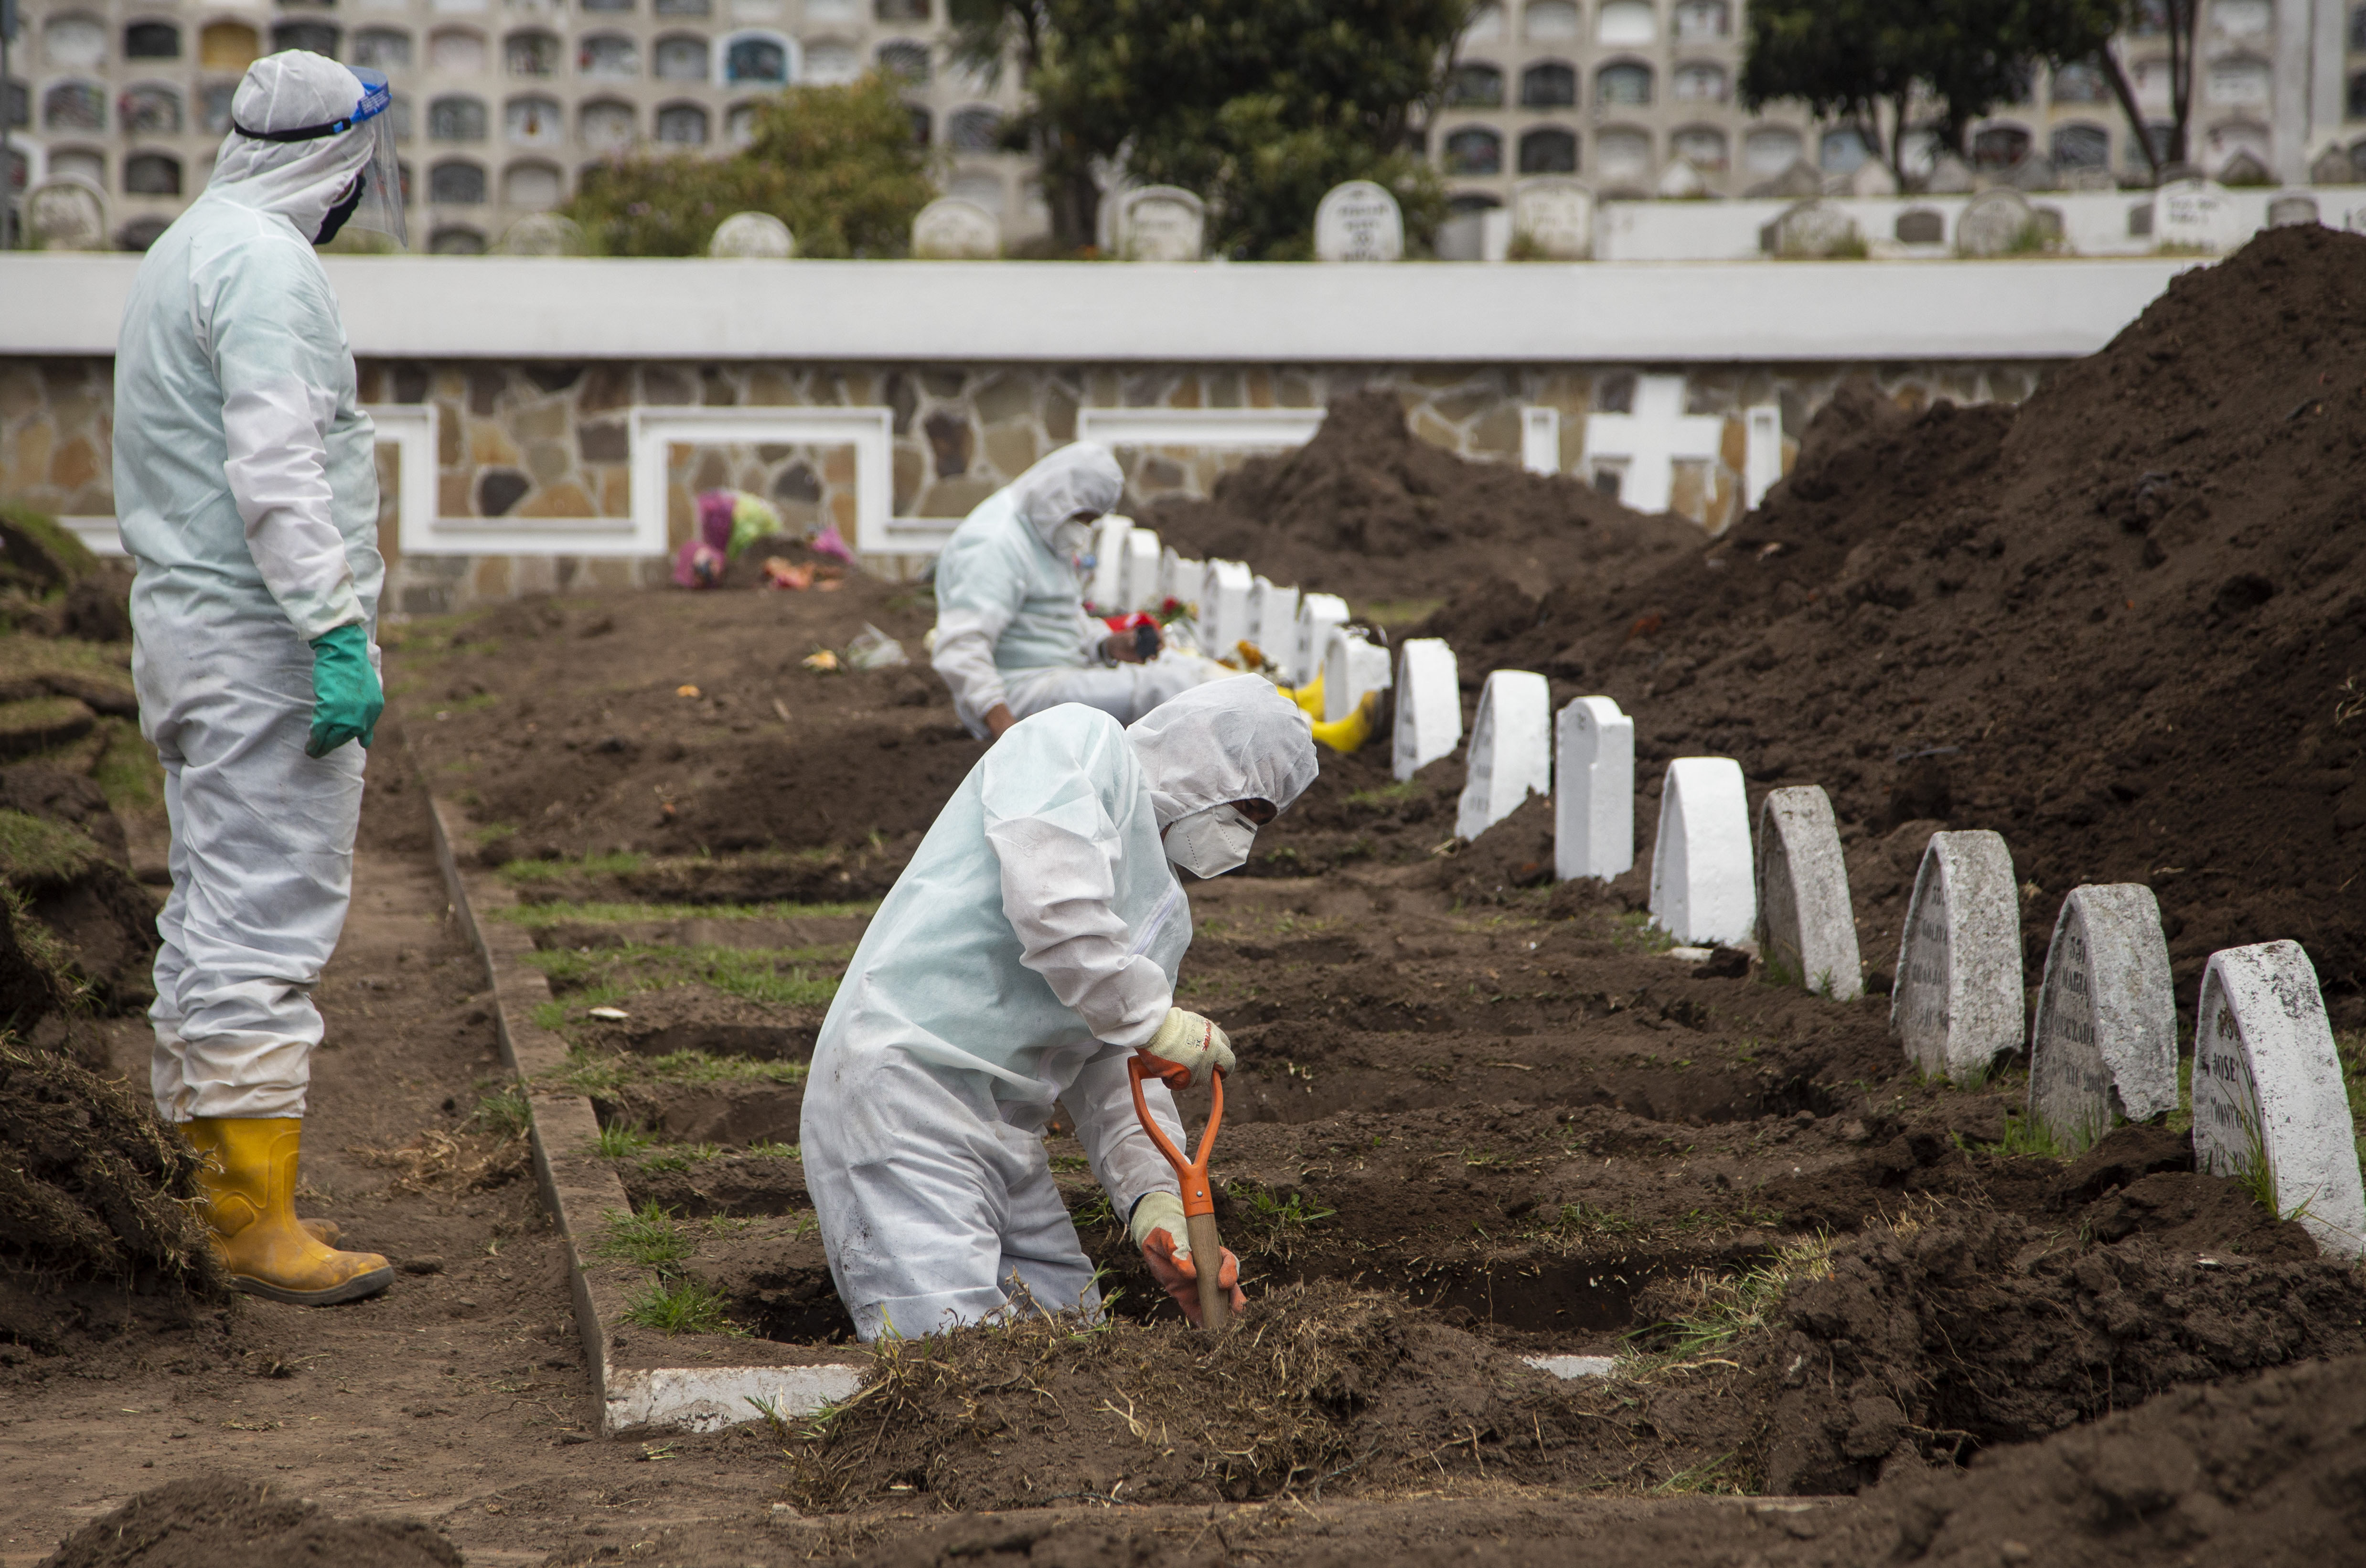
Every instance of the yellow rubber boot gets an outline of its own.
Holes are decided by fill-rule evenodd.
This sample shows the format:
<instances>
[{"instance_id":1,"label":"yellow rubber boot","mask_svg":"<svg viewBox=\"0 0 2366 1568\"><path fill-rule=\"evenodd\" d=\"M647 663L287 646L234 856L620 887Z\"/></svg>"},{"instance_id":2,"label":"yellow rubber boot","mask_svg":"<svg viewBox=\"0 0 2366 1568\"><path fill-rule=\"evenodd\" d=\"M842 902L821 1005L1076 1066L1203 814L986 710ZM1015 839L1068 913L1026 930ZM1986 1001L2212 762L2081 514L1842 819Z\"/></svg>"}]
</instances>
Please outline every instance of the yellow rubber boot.
<instances>
[{"instance_id":1,"label":"yellow rubber boot","mask_svg":"<svg viewBox=\"0 0 2366 1568\"><path fill-rule=\"evenodd\" d=\"M1355 710L1342 719L1327 723L1317 721L1312 726L1313 737L1318 743L1343 754L1354 753L1370 739L1375 725L1379 698L1377 691L1365 694Z\"/></svg>"},{"instance_id":2,"label":"yellow rubber boot","mask_svg":"<svg viewBox=\"0 0 2366 1568\"><path fill-rule=\"evenodd\" d=\"M1319 670L1309 682L1283 693L1319 724L1324 708L1323 694L1323 677Z\"/></svg>"},{"instance_id":3,"label":"yellow rubber boot","mask_svg":"<svg viewBox=\"0 0 2366 1568\"><path fill-rule=\"evenodd\" d=\"M293 1304L327 1305L358 1299L382 1292L392 1282L392 1270L386 1258L377 1254L332 1250L297 1220L293 1209L301 1140L300 1118L197 1118L184 1127L190 1143L205 1159L198 1175L209 1232L239 1290Z\"/></svg>"}]
</instances>

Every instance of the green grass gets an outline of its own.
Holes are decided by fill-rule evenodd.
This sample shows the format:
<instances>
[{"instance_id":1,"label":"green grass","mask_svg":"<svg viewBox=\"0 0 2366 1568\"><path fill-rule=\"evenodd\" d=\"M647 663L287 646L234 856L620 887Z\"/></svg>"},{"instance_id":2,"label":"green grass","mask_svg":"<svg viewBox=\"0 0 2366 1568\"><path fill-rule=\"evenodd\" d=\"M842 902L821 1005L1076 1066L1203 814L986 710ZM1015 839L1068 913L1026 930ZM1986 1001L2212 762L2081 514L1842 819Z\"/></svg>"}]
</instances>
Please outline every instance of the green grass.
<instances>
[{"instance_id":1,"label":"green grass","mask_svg":"<svg viewBox=\"0 0 2366 1568\"><path fill-rule=\"evenodd\" d=\"M1386 808L1426 792L1426 785L1416 780L1407 780L1382 786L1355 791L1347 797L1347 805L1368 808Z\"/></svg>"},{"instance_id":2,"label":"green grass","mask_svg":"<svg viewBox=\"0 0 2366 1568\"><path fill-rule=\"evenodd\" d=\"M1663 953L1677 945L1671 932L1652 924L1651 915L1644 911L1632 911L1617 916L1609 934L1614 946L1622 951L1639 951L1649 953Z\"/></svg>"},{"instance_id":3,"label":"green grass","mask_svg":"<svg viewBox=\"0 0 2366 1568\"><path fill-rule=\"evenodd\" d=\"M1689 1284L1689 1303L1678 1315L1628 1335L1630 1343L1652 1343L1651 1359L1665 1364L1689 1362L1729 1346L1742 1337L1765 1331L1789 1289L1796 1283L1827 1277L1831 1265L1831 1237L1821 1235L1784 1244L1766 1262L1737 1274L1726 1276L1696 1275Z\"/></svg>"},{"instance_id":4,"label":"green grass","mask_svg":"<svg viewBox=\"0 0 2366 1568\"><path fill-rule=\"evenodd\" d=\"M838 978L810 975L806 965L844 963L852 953L852 944L780 950L633 942L611 947L537 951L522 956L549 978L553 991L575 1010L605 1003L629 992L695 981L750 1001L788 1006L825 1006L838 992ZM582 993L600 991L603 1002L584 1002Z\"/></svg>"},{"instance_id":5,"label":"green grass","mask_svg":"<svg viewBox=\"0 0 2366 1568\"><path fill-rule=\"evenodd\" d=\"M588 854L579 859L544 860L515 860L500 867L498 875L514 885L553 881L577 874L624 874L640 871L648 857L637 852L616 852L604 854Z\"/></svg>"},{"instance_id":6,"label":"green grass","mask_svg":"<svg viewBox=\"0 0 2366 1568\"><path fill-rule=\"evenodd\" d=\"M2337 1036L2337 1052L2342 1067L2361 1165L2366 1165L2366 1031Z\"/></svg>"},{"instance_id":7,"label":"green grass","mask_svg":"<svg viewBox=\"0 0 2366 1568\"><path fill-rule=\"evenodd\" d=\"M1958 1146L1993 1155L2068 1160L2092 1143L2110 1128L2105 1127L2084 1144L2075 1145L2057 1134L2044 1119L2034 1113L2006 1112L2004 1136L1992 1142L1971 1143L1957 1135Z\"/></svg>"},{"instance_id":8,"label":"green grass","mask_svg":"<svg viewBox=\"0 0 2366 1568\"><path fill-rule=\"evenodd\" d=\"M504 1138L523 1138L528 1134L532 1122L531 1110L523 1087L513 1084L480 1097L471 1120L478 1125Z\"/></svg>"},{"instance_id":9,"label":"green grass","mask_svg":"<svg viewBox=\"0 0 2366 1568\"><path fill-rule=\"evenodd\" d=\"M866 918L876 911L877 900L857 902L806 904L786 902L705 905L671 903L554 902L524 903L487 912L487 919L536 930L562 924L603 924L698 919L729 920ZM535 866L574 863L535 862Z\"/></svg>"},{"instance_id":10,"label":"green grass","mask_svg":"<svg viewBox=\"0 0 2366 1568\"><path fill-rule=\"evenodd\" d=\"M586 1096L611 1095L631 1085L654 1082L708 1084L734 1082L799 1083L809 1071L806 1063L715 1055L691 1050L648 1057L576 1049L546 1080L554 1086Z\"/></svg>"},{"instance_id":11,"label":"green grass","mask_svg":"<svg viewBox=\"0 0 2366 1568\"><path fill-rule=\"evenodd\" d=\"M1398 600L1377 600L1366 602L1356 607L1358 618L1384 626L1416 624L1430 617L1448 602L1443 598L1412 598Z\"/></svg>"},{"instance_id":12,"label":"green grass","mask_svg":"<svg viewBox=\"0 0 2366 1568\"><path fill-rule=\"evenodd\" d=\"M796 1160L802 1160L801 1145L784 1144L774 1142L762 1142L745 1146L740 1152L744 1156Z\"/></svg>"},{"instance_id":13,"label":"green grass","mask_svg":"<svg viewBox=\"0 0 2366 1568\"><path fill-rule=\"evenodd\" d=\"M668 1145L659 1152L643 1154L638 1162L642 1170L650 1172L686 1171L693 1165L719 1157L725 1152L720 1145L710 1143Z\"/></svg>"},{"instance_id":14,"label":"green grass","mask_svg":"<svg viewBox=\"0 0 2366 1568\"><path fill-rule=\"evenodd\" d=\"M96 844L74 828L14 810L0 810L0 878L21 887L69 881L104 856Z\"/></svg>"},{"instance_id":15,"label":"green grass","mask_svg":"<svg viewBox=\"0 0 2366 1568\"><path fill-rule=\"evenodd\" d=\"M683 1231L671 1212L652 1201L627 1213L611 1210L603 1213L603 1230L594 1247L601 1258L663 1270L693 1256L696 1242Z\"/></svg>"},{"instance_id":16,"label":"green grass","mask_svg":"<svg viewBox=\"0 0 2366 1568\"><path fill-rule=\"evenodd\" d=\"M593 1143L593 1150L599 1156L613 1160L637 1157L656 1143L655 1138L647 1133L620 1124L603 1125Z\"/></svg>"},{"instance_id":17,"label":"green grass","mask_svg":"<svg viewBox=\"0 0 2366 1568\"><path fill-rule=\"evenodd\" d=\"M724 1296L712 1287L697 1280L659 1278L645 1290L629 1296L623 1316L624 1320L672 1336L682 1334L744 1334L726 1314Z\"/></svg>"},{"instance_id":18,"label":"green grass","mask_svg":"<svg viewBox=\"0 0 2366 1568\"><path fill-rule=\"evenodd\" d=\"M1304 1193L1294 1191L1283 1196L1262 1185L1245 1180L1230 1183L1225 1190L1227 1196L1240 1207L1244 1220L1260 1232L1268 1247L1287 1251L1287 1243L1303 1235L1312 1225L1335 1215L1335 1209L1318 1207Z\"/></svg>"},{"instance_id":19,"label":"green grass","mask_svg":"<svg viewBox=\"0 0 2366 1568\"><path fill-rule=\"evenodd\" d=\"M118 810L150 808L162 806L164 776L156 753L140 733L136 720L117 716L101 717L99 728L106 737L106 745L90 774L107 797L110 806Z\"/></svg>"}]
</instances>

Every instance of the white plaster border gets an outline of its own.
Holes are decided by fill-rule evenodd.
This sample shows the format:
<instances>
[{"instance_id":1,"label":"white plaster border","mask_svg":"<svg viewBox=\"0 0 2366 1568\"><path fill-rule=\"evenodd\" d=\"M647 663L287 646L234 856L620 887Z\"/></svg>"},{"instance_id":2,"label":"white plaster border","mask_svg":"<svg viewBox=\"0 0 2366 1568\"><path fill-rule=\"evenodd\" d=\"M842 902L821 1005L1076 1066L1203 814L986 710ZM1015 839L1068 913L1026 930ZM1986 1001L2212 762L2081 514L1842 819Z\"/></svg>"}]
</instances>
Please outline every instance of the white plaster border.
<instances>
[{"instance_id":1,"label":"white plaster border","mask_svg":"<svg viewBox=\"0 0 2366 1568\"><path fill-rule=\"evenodd\" d=\"M1114 447L1289 448L1305 445L1318 431L1326 412L1321 408L1222 409L1087 408L1076 411L1076 438Z\"/></svg>"},{"instance_id":2,"label":"white plaster border","mask_svg":"<svg viewBox=\"0 0 2366 1568\"><path fill-rule=\"evenodd\" d=\"M666 509L668 448L680 445L775 444L851 446L855 451L856 549L866 554L934 549L939 531L937 523L893 517L893 410L883 406L788 406L749 408L635 408L630 423L630 478L636 548L624 553L663 556L668 541Z\"/></svg>"}]
</instances>

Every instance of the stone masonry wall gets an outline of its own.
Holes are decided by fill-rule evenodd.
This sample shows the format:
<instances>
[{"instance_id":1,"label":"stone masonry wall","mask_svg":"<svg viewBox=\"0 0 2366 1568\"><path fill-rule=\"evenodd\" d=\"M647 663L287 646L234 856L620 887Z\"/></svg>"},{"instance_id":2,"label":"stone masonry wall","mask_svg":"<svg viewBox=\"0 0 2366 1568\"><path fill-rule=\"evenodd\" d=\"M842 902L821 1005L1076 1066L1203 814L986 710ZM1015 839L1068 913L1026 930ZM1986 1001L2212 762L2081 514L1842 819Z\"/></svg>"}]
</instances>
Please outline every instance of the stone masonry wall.
<instances>
[{"instance_id":1,"label":"stone masonry wall","mask_svg":"<svg viewBox=\"0 0 2366 1568\"><path fill-rule=\"evenodd\" d=\"M1786 464L1808 421L1844 381L1867 378L1898 402L2020 400L2039 382L2045 362L1820 364L1670 367L1625 365L1299 366L691 363L434 363L364 361L362 401L439 405L438 507L442 517L624 517L630 514L629 416L635 407L886 406L894 410L895 514L954 519L1074 434L1079 408L1316 408L1346 391L1383 387L1400 397L1416 435L1477 461L1518 461L1522 404L1560 410L1563 468L1579 465L1587 413L1627 412L1640 371L1682 368L1688 378L1688 413L1727 416L1721 460L1678 468L1673 507L1718 531L1739 516L1744 408L1769 401L1782 407ZM111 363L89 359L0 361L0 496L62 515L111 514ZM854 527L851 447L752 444L675 449L668 464L671 538L687 537L695 490L727 484L767 495L794 522ZM665 581L664 562L521 556L396 558L389 494L384 535L390 563L388 609L399 614L436 614L484 598ZM1128 448L1120 450L1133 504L1170 494L1205 495L1240 454Z\"/></svg>"}]
</instances>

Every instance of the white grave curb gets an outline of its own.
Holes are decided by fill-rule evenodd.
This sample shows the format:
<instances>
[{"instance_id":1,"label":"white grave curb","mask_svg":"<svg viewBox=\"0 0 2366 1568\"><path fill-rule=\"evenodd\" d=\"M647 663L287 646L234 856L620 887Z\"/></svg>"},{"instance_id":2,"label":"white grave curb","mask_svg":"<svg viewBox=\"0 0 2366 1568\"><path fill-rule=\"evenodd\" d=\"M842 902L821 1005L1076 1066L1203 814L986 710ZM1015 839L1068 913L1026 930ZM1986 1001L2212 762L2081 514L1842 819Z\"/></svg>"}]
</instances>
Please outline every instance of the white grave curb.
<instances>
[{"instance_id":1,"label":"white grave curb","mask_svg":"<svg viewBox=\"0 0 2366 1568\"><path fill-rule=\"evenodd\" d=\"M1805 989L1846 1002L1863 996L1862 965L1843 854L1831 802L1821 786L1807 785L1771 790L1762 805L1756 877L1759 901L1756 931L1760 951L1770 976L1785 974Z\"/></svg>"},{"instance_id":2,"label":"white grave curb","mask_svg":"<svg viewBox=\"0 0 2366 1568\"><path fill-rule=\"evenodd\" d=\"M1324 673L1332 633L1349 619L1349 610L1344 599L1329 593L1305 592L1301 598L1295 630L1294 662L1299 682L1310 682ZM1326 707L1325 721L1333 717Z\"/></svg>"},{"instance_id":3,"label":"white grave curb","mask_svg":"<svg viewBox=\"0 0 2366 1568\"><path fill-rule=\"evenodd\" d=\"M1520 807L1530 793L1551 796L1551 725L1549 683L1541 673L1500 669L1487 675L1475 716L1469 750L1466 784L1459 801L1457 836L1471 840Z\"/></svg>"},{"instance_id":4,"label":"white grave curb","mask_svg":"<svg viewBox=\"0 0 2366 1568\"><path fill-rule=\"evenodd\" d=\"M2082 1151L2110 1130L2115 1113L2139 1122L2177 1109L2178 1026L2169 952L2154 893L2142 884L2080 886L2065 899L2052 936L2030 1033L2029 1111L2068 1151Z\"/></svg>"},{"instance_id":5,"label":"white grave curb","mask_svg":"<svg viewBox=\"0 0 2366 1568\"><path fill-rule=\"evenodd\" d=\"M1755 923L1752 857L1745 782L1739 763L1730 758L1695 757L1673 760L1664 775L1651 883L1650 908L1654 922L1682 943L1730 945L1751 939Z\"/></svg>"},{"instance_id":6,"label":"white grave curb","mask_svg":"<svg viewBox=\"0 0 2366 1568\"><path fill-rule=\"evenodd\" d=\"M1398 782L1409 780L1424 766L1452 752L1462 738L1459 673L1453 650L1440 638L1414 638L1402 645L1393 718L1392 773ZM1331 688L1326 674L1325 699L1329 706Z\"/></svg>"},{"instance_id":7,"label":"white grave curb","mask_svg":"<svg viewBox=\"0 0 2366 1568\"><path fill-rule=\"evenodd\" d=\"M2217 1175L2238 1175L2258 1154L2272 1174L2277 1210L2298 1217L2327 1255L2354 1258L2366 1252L2366 1201L2342 1070L2313 966L2300 943L2279 941L2214 953L2203 977L2196 1016L2192 1135L2198 1168Z\"/></svg>"},{"instance_id":8,"label":"white grave curb","mask_svg":"<svg viewBox=\"0 0 2366 1568\"><path fill-rule=\"evenodd\" d=\"M828 1363L795 1367L668 1368L647 1370L611 1370L603 1396L605 1427L612 1432L641 1427L665 1427L705 1433L761 1417L765 1411L784 1417L808 1416L857 1393L870 1368L855 1364Z\"/></svg>"},{"instance_id":9,"label":"white grave curb","mask_svg":"<svg viewBox=\"0 0 2366 1568\"><path fill-rule=\"evenodd\" d=\"M1560 881L1591 876L1609 880L1631 869L1634 862L1634 722L1606 695L1577 698L1563 707L1556 720L1555 876Z\"/></svg>"},{"instance_id":10,"label":"white grave curb","mask_svg":"<svg viewBox=\"0 0 2366 1568\"><path fill-rule=\"evenodd\" d=\"M1893 992L1891 1029L1902 1038L1907 1054L1922 1071L1958 1081L1981 1078L1997 1057L2019 1049L2022 1041L2022 976L2017 890L2009 847L1994 830L1934 832L1918 871L1903 931Z\"/></svg>"}]
</instances>

